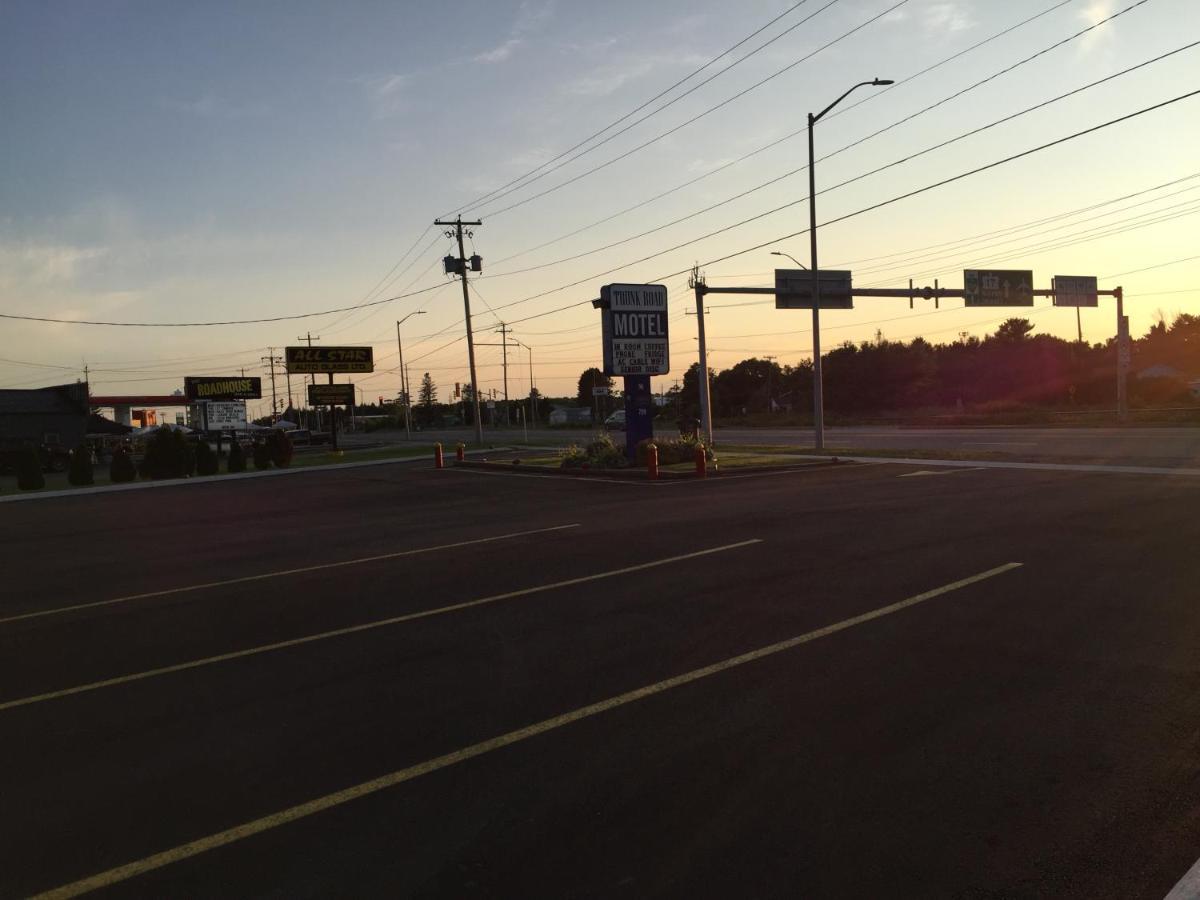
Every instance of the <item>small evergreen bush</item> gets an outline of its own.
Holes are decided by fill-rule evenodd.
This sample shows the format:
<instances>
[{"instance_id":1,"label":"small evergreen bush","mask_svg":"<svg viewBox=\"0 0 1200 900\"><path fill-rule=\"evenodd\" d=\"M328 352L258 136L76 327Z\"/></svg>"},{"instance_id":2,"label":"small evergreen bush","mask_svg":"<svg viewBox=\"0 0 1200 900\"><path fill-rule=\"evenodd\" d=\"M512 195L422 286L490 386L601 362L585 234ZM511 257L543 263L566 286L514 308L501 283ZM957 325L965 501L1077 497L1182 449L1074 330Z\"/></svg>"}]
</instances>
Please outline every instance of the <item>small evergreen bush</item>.
<instances>
[{"instance_id":1,"label":"small evergreen bush","mask_svg":"<svg viewBox=\"0 0 1200 900\"><path fill-rule=\"evenodd\" d=\"M287 468L291 463L294 452L293 444L289 436L281 429L277 429L268 436L267 444L272 464L280 468Z\"/></svg>"},{"instance_id":2,"label":"small evergreen bush","mask_svg":"<svg viewBox=\"0 0 1200 900\"><path fill-rule=\"evenodd\" d=\"M82 442L76 449L71 452L68 474L68 481L71 485L82 486L95 484L90 449Z\"/></svg>"},{"instance_id":3,"label":"small evergreen bush","mask_svg":"<svg viewBox=\"0 0 1200 900\"><path fill-rule=\"evenodd\" d=\"M126 483L134 481L137 476L137 469L128 451L122 447L113 452L110 464L109 472L111 483Z\"/></svg>"},{"instance_id":4,"label":"small evergreen bush","mask_svg":"<svg viewBox=\"0 0 1200 900\"><path fill-rule=\"evenodd\" d=\"M205 440L201 439L196 445L195 456L195 466L197 475L206 476L218 474L219 470L219 461L216 454Z\"/></svg>"},{"instance_id":5,"label":"small evergreen bush","mask_svg":"<svg viewBox=\"0 0 1200 900\"><path fill-rule=\"evenodd\" d=\"M17 485L20 490L36 490L45 487L45 480L40 459L36 449L31 446L26 446L20 452L17 465Z\"/></svg>"},{"instance_id":6,"label":"small evergreen bush","mask_svg":"<svg viewBox=\"0 0 1200 900\"><path fill-rule=\"evenodd\" d=\"M269 469L271 465L271 454L270 449L264 441L256 440L252 449L252 456L255 468L261 470Z\"/></svg>"},{"instance_id":7,"label":"small evergreen bush","mask_svg":"<svg viewBox=\"0 0 1200 900\"><path fill-rule=\"evenodd\" d=\"M245 471L246 467L246 458L245 453L239 441L235 438L231 444L227 462L227 471L230 473L237 473Z\"/></svg>"}]
</instances>

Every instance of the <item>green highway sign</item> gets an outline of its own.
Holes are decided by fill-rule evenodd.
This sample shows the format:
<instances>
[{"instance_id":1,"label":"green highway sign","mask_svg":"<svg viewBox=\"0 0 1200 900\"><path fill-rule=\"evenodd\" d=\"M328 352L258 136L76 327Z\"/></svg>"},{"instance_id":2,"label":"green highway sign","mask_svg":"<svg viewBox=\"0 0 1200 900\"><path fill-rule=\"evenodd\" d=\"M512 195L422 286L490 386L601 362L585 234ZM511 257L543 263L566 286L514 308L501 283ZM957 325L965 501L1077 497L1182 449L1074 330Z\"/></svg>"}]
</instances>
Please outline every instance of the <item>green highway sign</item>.
<instances>
[{"instance_id":1,"label":"green highway sign","mask_svg":"<svg viewBox=\"0 0 1200 900\"><path fill-rule=\"evenodd\" d=\"M1059 276L1055 275L1052 280L1052 286L1054 293L1054 298L1053 302L1055 306L1098 307L1098 293L1097 276Z\"/></svg>"},{"instance_id":2,"label":"green highway sign","mask_svg":"<svg viewBox=\"0 0 1200 900\"><path fill-rule=\"evenodd\" d=\"M813 279L811 270L775 269L775 304L777 309L813 309ZM852 274L850 270L822 270L818 273L821 309L853 309Z\"/></svg>"},{"instance_id":3,"label":"green highway sign","mask_svg":"<svg viewBox=\"0 0 1200 900\"><path fill-rule=\"evenodd\" d=\"M980 307L1033 306L1033 274L1031 270L964 270L964 295L966 307Z\"/></svg>"}]
</instances>

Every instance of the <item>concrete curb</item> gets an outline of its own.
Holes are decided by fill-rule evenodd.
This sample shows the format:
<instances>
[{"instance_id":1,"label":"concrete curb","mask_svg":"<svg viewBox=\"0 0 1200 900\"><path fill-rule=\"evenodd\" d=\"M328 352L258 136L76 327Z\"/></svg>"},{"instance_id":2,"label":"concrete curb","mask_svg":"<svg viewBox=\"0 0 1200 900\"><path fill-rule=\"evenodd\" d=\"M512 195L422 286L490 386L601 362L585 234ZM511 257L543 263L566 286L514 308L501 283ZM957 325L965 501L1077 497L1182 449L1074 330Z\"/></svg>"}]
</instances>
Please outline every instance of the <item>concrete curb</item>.
<instances>
[{"instance_id":1,"label":"concrete curb","mask_svg":"<svg viewBox=\"0 0 1200 900\"><path fill-rule=\"evenodd\" d=\"M0 504L55 499L67 497L89 497L97 494L224 483L250 479L306 474L404 463L431 462L431 457L417 456L388 459L318 465L295 468L275 469L209 476L194 476L182 479L167 479L159 481L140 481L83 488L72 488L60 490L16 493L9 495L0 495ZM467 451L468 455L506 451L510 448L497 447L484 450Z\"/></svg>"}]
</instances>

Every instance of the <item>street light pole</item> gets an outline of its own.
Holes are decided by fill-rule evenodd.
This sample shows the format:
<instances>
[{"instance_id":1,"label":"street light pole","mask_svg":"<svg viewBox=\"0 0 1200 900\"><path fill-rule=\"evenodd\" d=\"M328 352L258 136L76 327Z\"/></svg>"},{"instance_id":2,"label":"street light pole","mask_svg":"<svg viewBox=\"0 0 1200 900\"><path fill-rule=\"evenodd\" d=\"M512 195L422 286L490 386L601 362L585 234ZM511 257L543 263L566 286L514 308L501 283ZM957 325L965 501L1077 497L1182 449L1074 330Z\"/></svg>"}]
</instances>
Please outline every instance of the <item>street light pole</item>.
<instances>
[{"instance_id":1,"label":"street light pole","mask_svg":"<svg viewBox=\"0 0 1200 900\"><path fill-rule=\"evenodd\" d=\"M406 369L404 365L403 354L400 332L400 326L409 318L414 315L424 314L424 310L418 310L410 313L396 322L399 363L401 378L401 390L404 400L405 421L406 439L411 439L411 421L410 410L411 402Z\"/></svg>"},{"instance_id":2,"label":"street light pole","mask_svg":"<svg viewBox=\"0 0 1200 900\"><path fill-rule=\"evenodd\" d=\"M818 114L808 113L808 143L809 161L808 165L809 183L811 275L813 362L814 446L818 451L824 448L823 386L820 338L820 273L817 254L817 226L815 206L815 168L813 131L816 123L857 88L865 86L882 86L894 84L892 80L875 79L854 85Z\"/></svg>"}]
</instances>

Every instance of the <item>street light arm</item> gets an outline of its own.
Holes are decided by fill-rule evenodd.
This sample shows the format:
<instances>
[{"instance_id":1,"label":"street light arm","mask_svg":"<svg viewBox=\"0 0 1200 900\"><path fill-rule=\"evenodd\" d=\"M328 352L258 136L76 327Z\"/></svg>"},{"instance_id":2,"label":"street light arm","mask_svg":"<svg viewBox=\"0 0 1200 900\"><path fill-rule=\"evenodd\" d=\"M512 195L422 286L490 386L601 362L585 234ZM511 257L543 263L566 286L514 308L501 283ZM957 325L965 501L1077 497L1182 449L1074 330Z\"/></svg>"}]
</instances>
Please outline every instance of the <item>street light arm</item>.
<instances>
[{"instance_id":1,"label":"street light arm","mask_svg":"<svg viewBox=\"0 0 1200 900\"><path fill-rule=\"evenodd\" d=\"M880 86L893 84L893 80L882 80L877 78L870 81L866 81L855 85L850 88L818 114L814 115L810 113L808 117L810 126L813 125L822 118L857 88L865 86Z\"/></svg>"},{"instance_id":2,"label":"street light arm","mask_svg":"<svg viewBox=\"0 0 1200 900\"><path fill-rule=\"evenodd\" d=\"M807 271L808 267L806 266L789 253L777 251L771 251L771 255L785 256L802 269Z\"/></svg>"}]
</instances>

